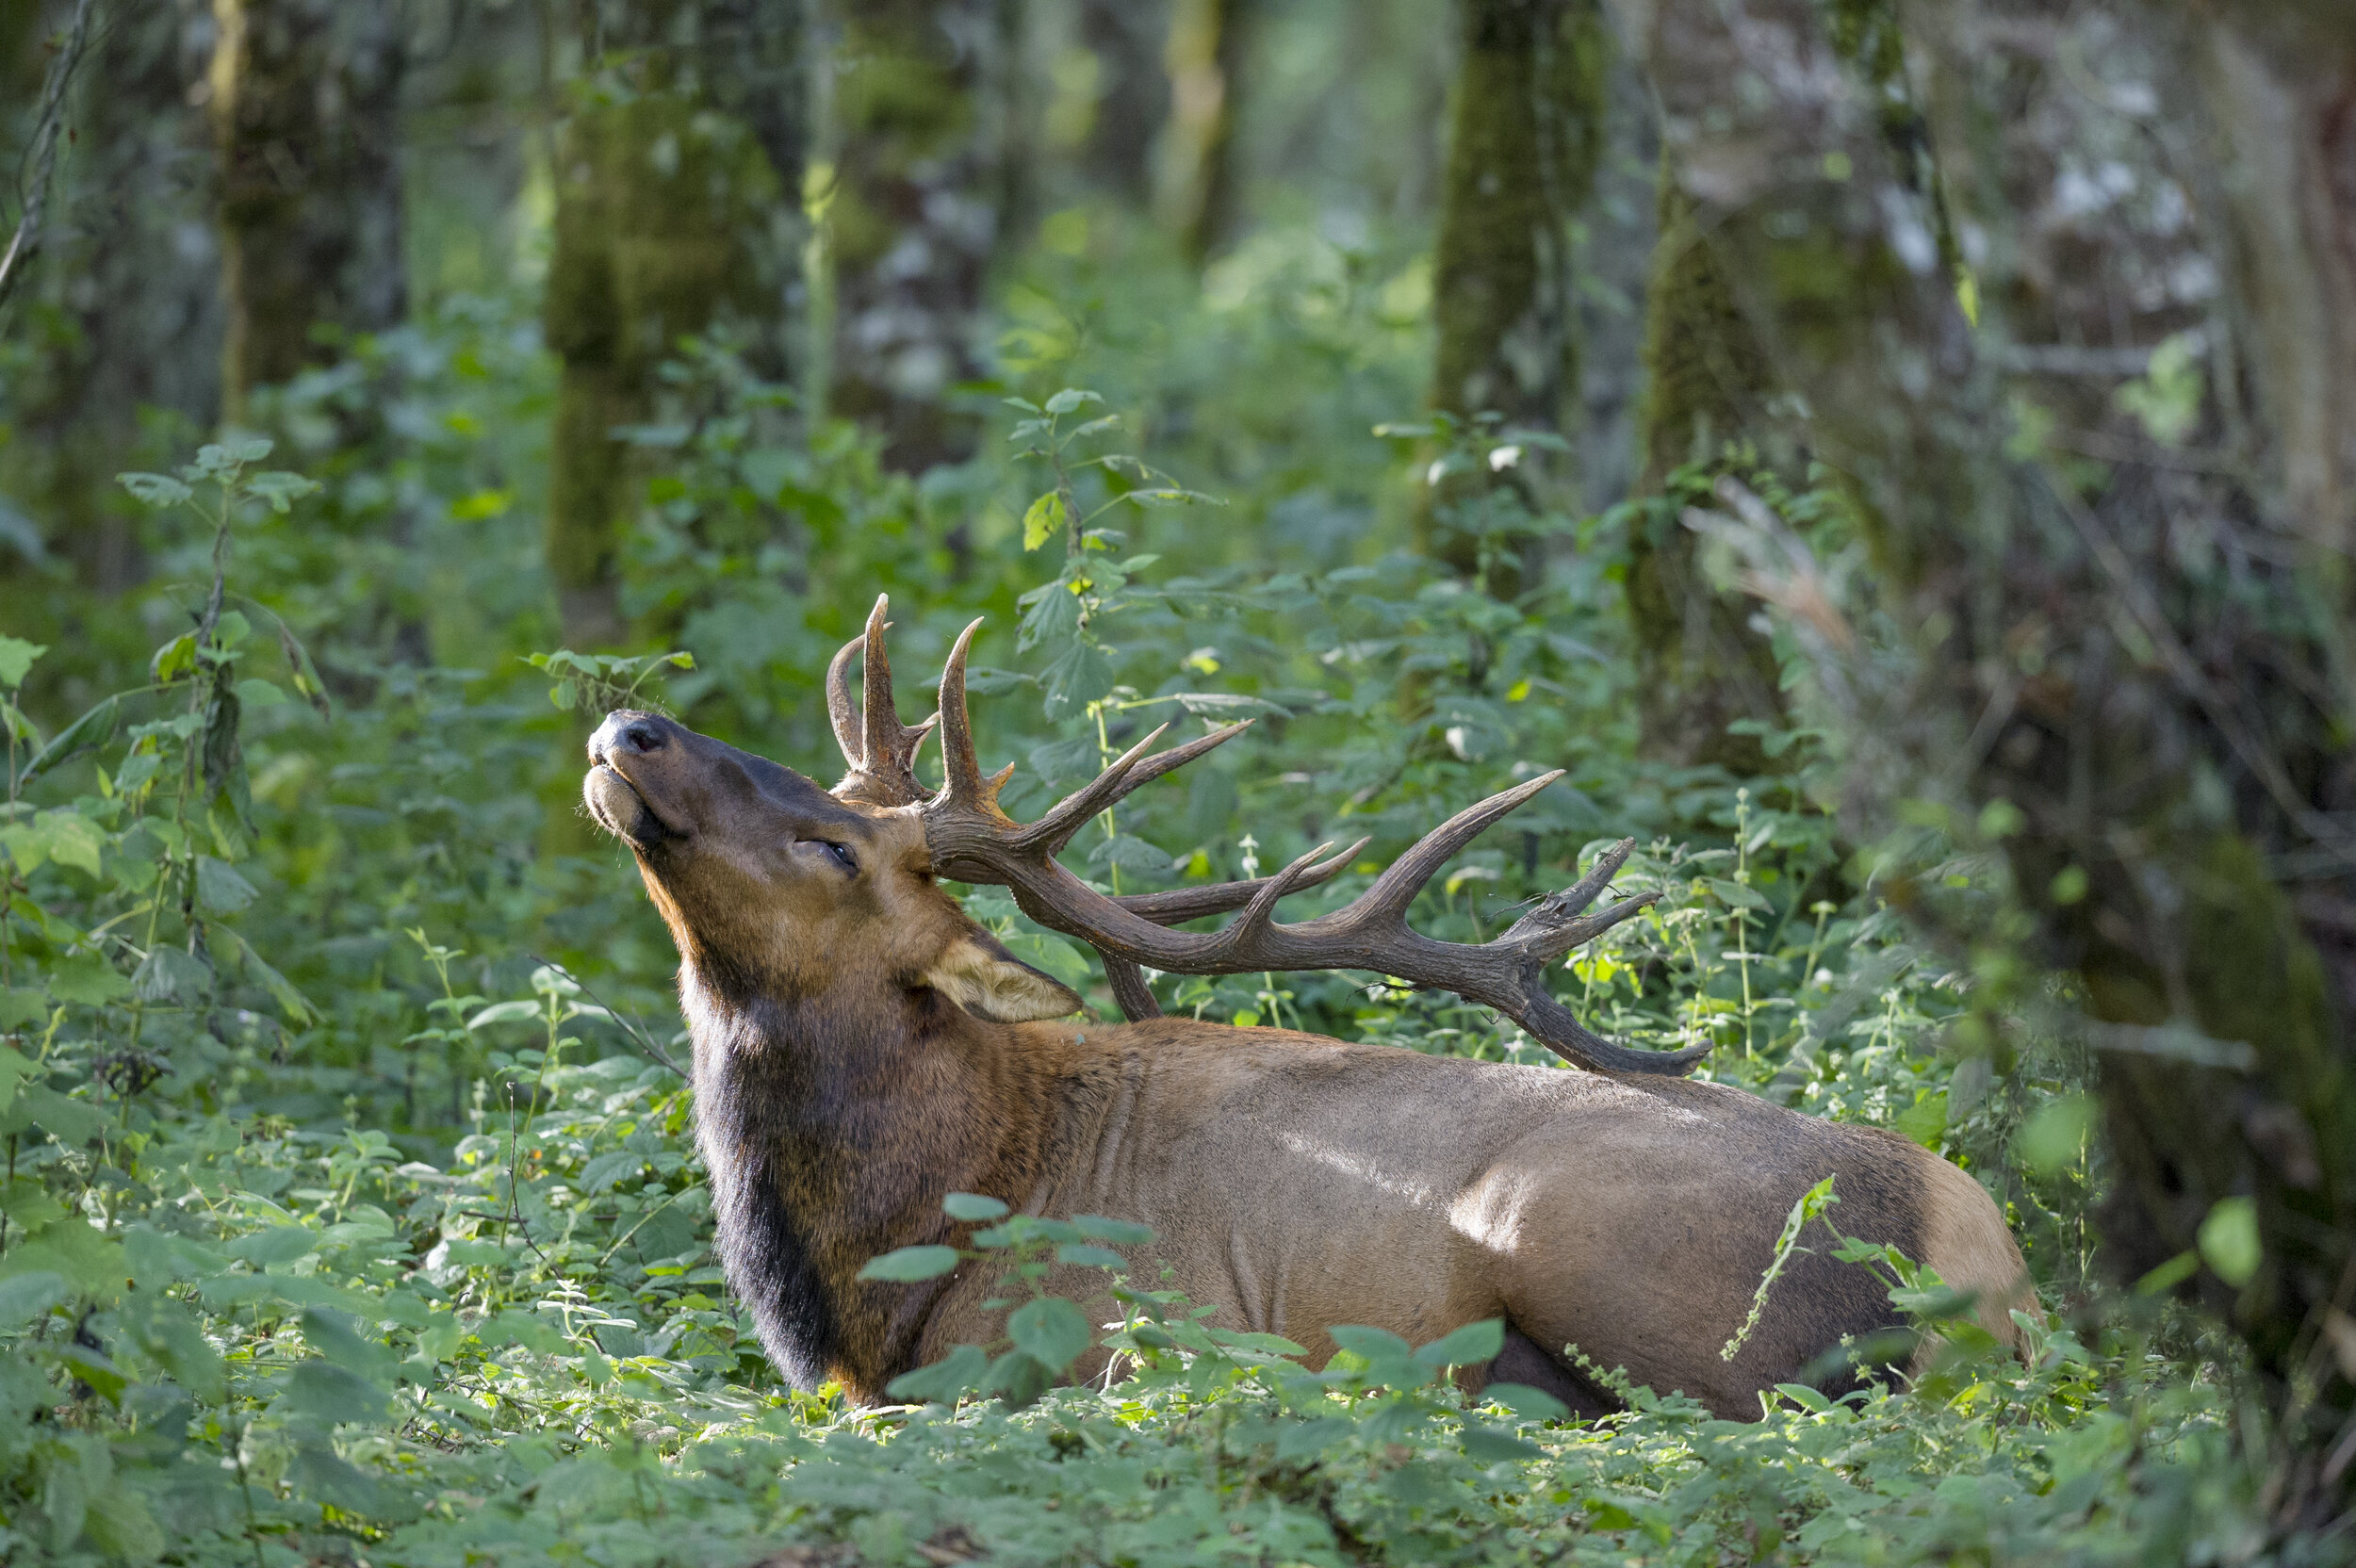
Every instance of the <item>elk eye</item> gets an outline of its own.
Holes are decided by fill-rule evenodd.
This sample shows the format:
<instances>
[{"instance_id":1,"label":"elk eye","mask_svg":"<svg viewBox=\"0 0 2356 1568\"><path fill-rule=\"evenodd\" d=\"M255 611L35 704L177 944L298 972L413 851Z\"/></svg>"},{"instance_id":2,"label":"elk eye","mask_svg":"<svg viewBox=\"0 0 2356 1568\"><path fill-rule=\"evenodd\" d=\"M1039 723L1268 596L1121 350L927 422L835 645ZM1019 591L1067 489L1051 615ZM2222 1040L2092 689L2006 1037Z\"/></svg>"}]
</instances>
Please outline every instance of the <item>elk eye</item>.
<instances>
[{"instance_id":1,"label":"elk eye","mask_svg":"<svg viewBox=\"0 0 2356 1568\"><path fill-rule=\"evenodd\" d=\"M858 868L856 857L848 846L839 842L822 841L824 849L846 873L856 874Z\"/></svg>"}]
</instances>

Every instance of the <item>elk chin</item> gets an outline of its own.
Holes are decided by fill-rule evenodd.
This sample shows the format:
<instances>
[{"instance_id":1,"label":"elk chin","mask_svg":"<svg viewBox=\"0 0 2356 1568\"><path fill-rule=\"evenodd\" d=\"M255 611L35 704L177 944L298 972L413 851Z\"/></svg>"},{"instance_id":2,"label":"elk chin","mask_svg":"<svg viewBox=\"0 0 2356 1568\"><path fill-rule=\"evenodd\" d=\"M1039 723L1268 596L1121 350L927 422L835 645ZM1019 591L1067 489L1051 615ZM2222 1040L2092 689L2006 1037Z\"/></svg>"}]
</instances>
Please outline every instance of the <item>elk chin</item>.
<instances>
[{"instance_id":1,"label":"elk chin","mask_svg":"<svg viewBox=\"0 0 2356 1568\"><path fill-rule=\"evenodd\" d=\"M583 799L594 819L607 830L640 851L679 835L658 817L641 794L615 769L601 763L589 770L583 784Z\"/></svg>"}]
</instances>

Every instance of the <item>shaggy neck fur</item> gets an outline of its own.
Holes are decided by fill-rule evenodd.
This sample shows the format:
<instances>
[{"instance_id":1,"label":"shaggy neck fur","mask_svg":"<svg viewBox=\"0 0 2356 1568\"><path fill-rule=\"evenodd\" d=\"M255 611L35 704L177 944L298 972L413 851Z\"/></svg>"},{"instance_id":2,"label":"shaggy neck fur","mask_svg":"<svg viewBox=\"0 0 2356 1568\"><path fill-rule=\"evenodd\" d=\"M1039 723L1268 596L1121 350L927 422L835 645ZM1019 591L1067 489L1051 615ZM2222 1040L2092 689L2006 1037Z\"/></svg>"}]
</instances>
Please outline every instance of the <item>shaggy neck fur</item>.
<instances>
[{"instance_id":1,"label":"shaggy neck fur","mask_svg":"<svg viewBox=\"0 0 2356 1568\"><path fill-rule=\"evenodd\" d=\"M768 993L703 955L680 969L681 1000L694 1039L697 1135L711 1173L722 1258L732 1286L749 1306L768 1354L796 1387L810 1389L837 1378L864 1398L881 1399L883 1383L912 1365L926 1318L956 1275L921 1286L865 1284L854 1277L870 1258L897 1248L956 1240L940 1202L951 1190L991 1194L1021 1207L1039 1184L1063 1093L1059 1073L1039 1051L1016 1048L1018 1027L973 1019L929 988L841 987L791 998Z\"/></svg>"}]
</instances>

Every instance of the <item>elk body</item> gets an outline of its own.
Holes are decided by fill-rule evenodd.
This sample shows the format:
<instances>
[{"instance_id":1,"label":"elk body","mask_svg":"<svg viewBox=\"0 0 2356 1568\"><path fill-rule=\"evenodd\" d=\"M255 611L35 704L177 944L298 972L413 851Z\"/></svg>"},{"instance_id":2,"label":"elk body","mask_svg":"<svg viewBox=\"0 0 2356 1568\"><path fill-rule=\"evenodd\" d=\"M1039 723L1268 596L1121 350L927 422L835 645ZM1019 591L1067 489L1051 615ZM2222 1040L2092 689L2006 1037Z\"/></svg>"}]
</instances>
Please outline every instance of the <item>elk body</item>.
<instances>
[{"instance_id":1,"label":"elk body","mask_svg":"<svg viewBox=\"0 0 2356 1568\"><path fill-rule=\"evenodd\" d=\"M1293 926L1271 920L1277 899L1334 873L1357 848L1258 881L1116 899L1088 890L1053 858L1075 830L1121 795L1230 737L1234 727L1151 757L1152 737L1032 825L1005 818L974 759L962 686L969 627L941 682L946 784L923 791L910 764L932 723L907 729L892 710L879 601L865 636L865 713L847 689L848 645L830 672L830 704L853 772L830 792L801 775L646 712L614 712L592 739L585 795L594 816L629 844L680 954L680 1000L695 1043L694 1090L726 1267L777 1366L799 1387L839 1380L859 1401L882 1401L890 1379L999 1331L982 1303L995 1277L977 1266L920 1285L859 1281L862 1265L892 1249L960 1239L941 1200L967 1190L1036 1215L1101 1214L1150 1224L1173 1281L1222 1326L1284 1333L1324 1360L1332 1325L1371 1324L1420 1344L1492 1315L1509 1324L1505 1352L1470 1375L1535 1384L1589 1412L1605 1404L1562 1353L1568 1345L1651 1387L1684 1390L1729 1417L1757 1415L1756 1395L1838 1345L1897 1321L1872 1276L1818 1253L1795 1257L1738 1357L1723 1361L1795 1199L1835 1174L1841 1230L1898 1247L1975 1298L1988 1331L2014 1343L2009 1309L2034 1306L2021 1256L1986 1192L1955 1167L1887 1132L1823 1121L1681 1073L1698 1053L1636 1053L1589 1035L1539 984L1541 967L1642 906L1638 898L1582 918L1628 846L1490 944L1464 947L1415 936L1400 917L1424 879L1546 779L1475 806L1424 840L1345 910ZM1337 968L1367 969L1495 1004L1586 1071L1485 1064L1296 1033L1154 1017L1136 964L1193 973ZM1077 1021L1078 996L1017 960L935 883L938 876L1010 886L1032 917L1097 946L1133 1022ZM1185 933L1168 925L1241 907L1225 930ZM1086 1297L1078 1272L1050 1287Z\"/></svg>"}]
</instances>

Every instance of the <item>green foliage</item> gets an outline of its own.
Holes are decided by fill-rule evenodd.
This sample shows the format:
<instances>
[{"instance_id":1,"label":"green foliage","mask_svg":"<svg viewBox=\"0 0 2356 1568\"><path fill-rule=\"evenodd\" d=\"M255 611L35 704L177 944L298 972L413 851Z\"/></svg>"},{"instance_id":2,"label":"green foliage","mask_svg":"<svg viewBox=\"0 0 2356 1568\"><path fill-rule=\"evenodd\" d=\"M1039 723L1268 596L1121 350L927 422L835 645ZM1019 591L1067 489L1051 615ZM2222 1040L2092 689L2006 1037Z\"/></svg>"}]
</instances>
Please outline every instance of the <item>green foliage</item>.
<instances>
[{"instance_id":1,"label":"green foliage","mask_svg":"<svg viewBox=\"0 0 2356 1568\"><path fill-rule=\"evenodd\" d=\"M2009 1206L2050 1301L2084 1298L2100 1154L2085 1137L2083 1062L2025 1026L2000 1057L1974 1034L1972 959L1924 945L1835 833L1808 766L1767 784L1634 761L1629 642L1615 586L1644 506L1595 518L1469 506L1452 516L1484 548L1531 534L1573 545L1511 605L1389 544L1384 498L1427 482L1425 435L1373 436L1376 410L1288 473L1205 457L1222 443L1258 452L1389 384L1379 272L1329 274L1311 245L1238 256L1205 336L1251 364L1305 355L1333 384L1280 400L1250 376L1173 445L1234 503L1220 508L1110 441L1114 408L1158 455L1168 402L1055 389L1092 368L1075 344L1036 356L999 461L918 483L884 472L856 428L807 417L722 341L687 344L636 443L647 475L623 554L623 596L647 652L557 653L536 545L548 368L510 309L469 302L264 400L280 441L319 482L262 473L258 439L133 482L156 575L90 643L0 641L12 762L0 956L0 1552L14 1560L705 1563L805 1543L862 1556L1115 1561L1947 1560L1959 1552L2165 1560L2211 1548L2251 1514L2255 1481L2227 1458L2222 1390L2187 1382L2124 1320L2031 1326L2026 1364L1971 1347L1837 1402L1794 1383L1755 1425L1717 1422L1673 1391L1625 1389L1626 1413L1579 1426L1535 1389L1464 1394L1451 1373L1496 1353L1495 1322L1421 1347L1347 1328L1328 1365L1158 1286L1149 1233L1115 1218L1042 1219L953 1193L956 1241L876 1259L878 1285L989 1270L1001 1334L903 1378L888 1413L780 1389L712 1253L711 1210L666 986L672 955L622 858L578 826L579 741L604 707L662 701L685 721L818 773L829 744L818 682L879 587L892 592L903 706L973 612L995 617L972 683L984 748L1023 763L1004 799L1026 817L1160 724L1255 727L1074 845L1073 870L1116 891L1254 874L1326 838L1371 836L1361 861L1286 908L1299 919L1354 895L1413 838L1479 796L1555 765L1571 776L1456 860L1412 913L1433 937L1480 940L1627 832L1641 841L1618 886L1661 898L1548 976L1594 1026L1641 1046L1717 1045L1708 1073L1808 1112L1887 1126L1961 1161ZM1166 1010L1525 1064L1552 1058L1485 1010L1355 974L1153 978ZM1088 958L985 889L967 902L1023 957L1105 1001ZM1996 907L1994 862L1927 835L1943 895ZM1903 1256L1851 1248L1914 1311L1954 1306ZM1448 461L1489 464L1509 433L1472 422L1442 443ZM1844 525L1822 496L1773 494L1779 514L1829 538ZM2243 1257L2230 1213L2201 1250L2221 1276ZM345 441L353 407L383 412L367 444Z\"/></svg>"}]
</instances>

